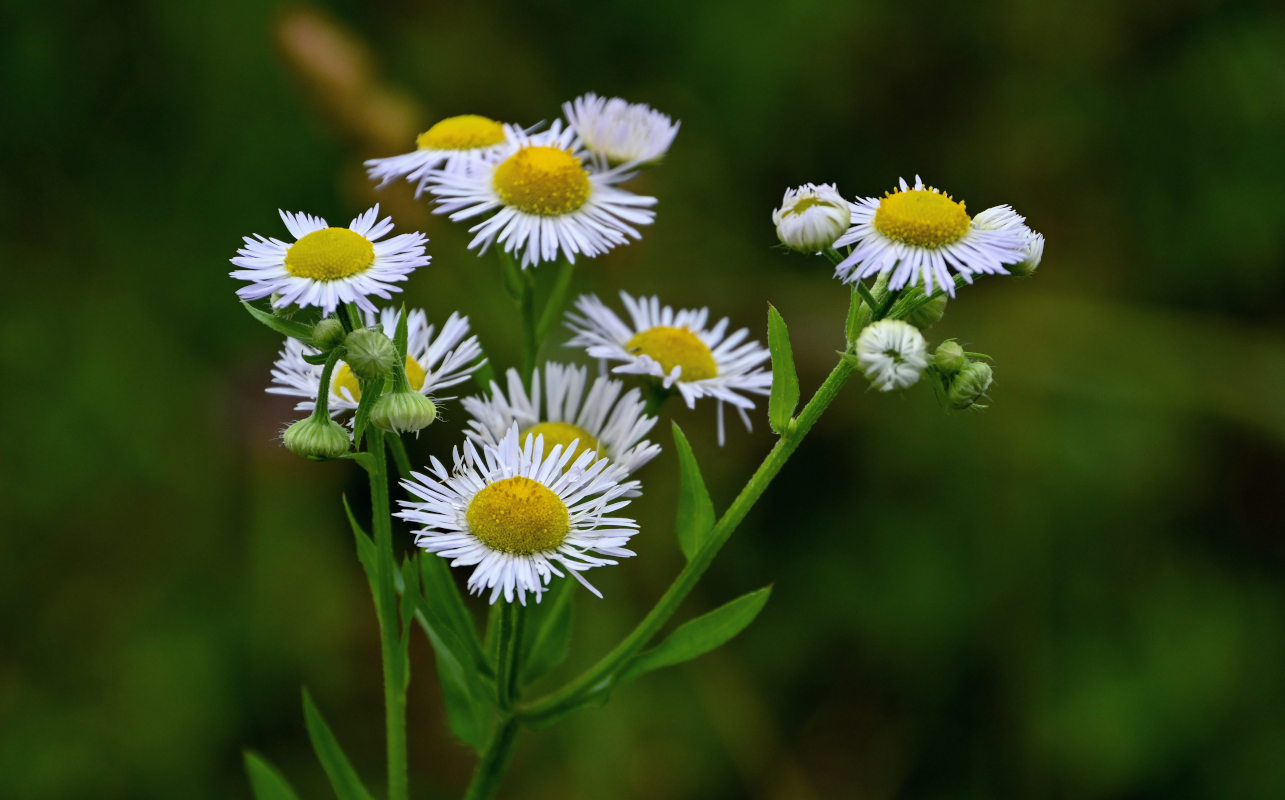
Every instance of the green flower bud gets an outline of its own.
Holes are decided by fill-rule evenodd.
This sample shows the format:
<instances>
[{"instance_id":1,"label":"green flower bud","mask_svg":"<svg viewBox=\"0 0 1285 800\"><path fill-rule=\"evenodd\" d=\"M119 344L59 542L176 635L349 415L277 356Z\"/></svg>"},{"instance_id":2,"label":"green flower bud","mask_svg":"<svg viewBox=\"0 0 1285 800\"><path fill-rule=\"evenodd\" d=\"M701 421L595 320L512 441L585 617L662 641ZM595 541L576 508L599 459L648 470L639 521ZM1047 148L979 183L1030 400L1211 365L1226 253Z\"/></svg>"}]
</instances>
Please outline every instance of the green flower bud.
<instances>
[{"instance_id":1,"label":"green flower bud","mask_svg":"<svg viewBox=\"0 0 1285 800\"><path fill-rule=\"evenodd\" d=\"M1042 234L1033 232L1027 246L1025 258L1017 264L1013 264L1008 267L1010 274L1019 277L1028 277L1033 274L1041 263L1045 241Z\"/></svg>"},{"instance_id":2,"label":"green flower bud","mask_svg":"<svg viewBox=\"0 0 1285 800\"><path fill-rule=\"evenodd\" d=\"M295 304L288 304L279 308L277 305L282 296L280 293L273 293L269 299L269 306L273 315L282 319L291 319L299 309Z\"/></svg>"},{"instance_id":3,"label":"green flower bud","mask_svg":"<svg viewBox=\"0 0 1285 800\"><path fill-rule=\"evenodd\" d=\"M329 351L343 342L345 335L344 329L339 320L333 317L328 317L318 322L314 327L312 335L313 342L320 350Z\"/></svg>"},{"instance_id":4,"label":"green flower bud","mask_svg":"<svg viewBox=\"0 0 1285 800\"><path fill-rule=\"evenodd\" d=\"M311 458L338 458L349 451L351 444L349 434L343 426L328 418L312 415L290 425L283 434L283 442L286 448L296 455Z\"/></svg>"},{"instance_id":5,"label":"green flower bud","mask_svg":"<svg viewBox=\"0 0 1285 800\"><path fill-rule=\"evenodd\" d=\"M944 315L948 299L944 294L932 298L909 313L904 319L908 322L921 330L925 330L940 321ZM915 289L916 294L922 299L923 293L922 289Z\"/></svg>"},{"instance_id":6,"label":"green flower bud","mask_svg":"<svg viewBox=\"0 0 1285 800\"><path fill-rule=\"evenodd\" d=\"M952 409L962 410L977 406L977 402L992 385L992 368L984 362L969 362L950 379L947 391L947 401Z\"/></svg>"},{"instance_id":7,"label":"green flower bud","mask_svg":"<svg viewBox=\"0 0 1285 800\"><path fill-rule=\"evenodd\" d=\"M362 328L348 334L345 341L347 352L344 360L358 377L368 381L382 378L391 373L397 363L397 350L391 339L380 330L373 328Z\"/></svg>"},{"instance_id":8,"label":"green flower bud","mask_svg":"<svg viewBox=\"0 0 1285 800\"><path fill-rule=\"evenodd\" d=\"M371 410L370 421L378 428L398 434L408 432L418 431L432 424L437 414L435 404L427 397L412 390L401 390L382 394L376 401Z\"/></svg>"},{"instance_id":9,"label":"green flower bud","mask_svg":"<svg viewBox=\"0 0 1285 800\"><path fill-rule=\"evenodd\" d=\"M963 349L954 339L942 342L937 348L933 357L934 365L944 374L948 376L953 375L961 370L969 362Z\"/></svg>"}]
</instances>

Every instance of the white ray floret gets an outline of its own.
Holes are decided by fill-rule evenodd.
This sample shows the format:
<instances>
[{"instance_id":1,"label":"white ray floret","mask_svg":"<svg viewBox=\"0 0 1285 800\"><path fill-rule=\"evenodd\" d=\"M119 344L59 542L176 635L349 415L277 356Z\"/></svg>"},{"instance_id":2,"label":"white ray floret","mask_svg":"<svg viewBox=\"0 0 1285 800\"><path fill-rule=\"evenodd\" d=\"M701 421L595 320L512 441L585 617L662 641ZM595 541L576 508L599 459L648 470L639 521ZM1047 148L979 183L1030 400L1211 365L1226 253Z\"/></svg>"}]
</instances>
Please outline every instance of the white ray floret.
<instances>
[{"instance_id":1,"label":"white ray floret","mask_svg":"<svg viewBox=\"0 0 1285 800\"><path fill-rule=\"evenodd\" d=\"M769 351L750 337L745 327L728 334L729 321L726 317L709 326L709 308L676 310L662 305L657 297L635 298L622 291L620 295L631 320L627 323L593 294L579 297L575 304L576 312L568 312L567 325L575 333L568 346L584 347L590 356L620 363L612 369L613 373L646 375L657 379L665 389L676 389L690 409L699 398L710 397L717 402L719 444L724 442L723 403L733 405L749 430L751 422L747 412L756 406L750 395L767 395L770 390L772 375L763 365L770 357Z\"/></svg>"},{"instance_id":2,"label":"white ray floret","mask_svg":"<svg viewBox=\"0 0 1285 800\"><path fill-rule=\"evenodd\" d=\"M490 396L465 397L461 402L471 418L467 435L481 445L497 445L515 423L526 439L543 434L547 448L557 444L572 448L575 455L590 449L624 468L630 475L658 454L661 446L644 439L658 419L643 413L646 405L637 387L624 392L623 382L600 375L589 384L585 367L548 362L534 373L529 392L517 370L511 369L506 372L507 390L492 381Z\"/></svg>"},{"instance_id":3,"label":"white ray floret","mask_svg":"<svg viewBox=\"0 0 1285 800\"><path fill-rule=\"evenodd\" d=\"M955 290L954 273L970 284L975 274L1008 274L1007 266L1021 262L1025 256L1027 237L1018 227L985 227L969 217L963 204L932 187L927 187L917 175L913 188L901 179L898 189L879 198L863 198L852 206L852 227L834 243L836 247L852 246L852 251L836 266L836 276L846 283L889 272L889 287L895 289L922 284L926 293L931 294L935 287L944 289L953 297Z\"/></svg>"},{"instance_id":4,"label":"white ray floret","mask_svg":"<svg viewBox=\"0 0 1285 800\"><path fill-rule=\"evenodd\" d=\"M415 151L389 157L370 159L365 162L369 176L374 180L379 180L379 189L397 179L405 178L416 187L416 197L422 194L433 171L442 170L453 172L464 170L481 161L493 160L503 152L508 141L506 128L503 123L478 115L467 114L442 119L418 136Z\"/></svg>"},{"instance_id":5,"label":"white ray floret","mask_svg":"<svg viewBox=\"0 0 1285 800\"><path fill-rule=\"evenodd\" d=\"M637 227L653 222L655 198L635 194L616 186L633 175L626 168L600 171L585 164L586 153L579 145L574 131L556 121L550 129L533 135L511 127L504 151L495 158L457 172L433 171L428 186L437 204L436 213L448 214L455 222L487 215L469 229L475 235L468 247L482 252L493 244L518 255L522 268L561 259L573 262L577 256L595 257L641 236Z\"/></svg>"},{"instance_id":6,"label":"white ray floret","mask_svg":"<svg viewBox=\"0 0 1285 800\"><path fill-rule=\"evenodd\" d=\"M401 484L415 499L399 501L403 509L395 515L422 527L415 533L418 546L449 560L452 567L474 567L466 585L473 594L489 593L489 602L516 600L525 605L527 593L535 594L537 603L553 577L572 576L596 595L602 596L580 573L634 555L626 546L638 527L632 519L610 516L628 503L624 468L587 451L575 457L559 444L546 451L543 436L522 439L515 424L497 445L480 447L471 440L454 450L451 469L434 457L426 473L415 473Z\"/></svg>"},{"instance_id":7,"label":"white ray floret","mask_svg":"<svg viewBox=\"0 0 1285 800\"><path fill-rule=\"evenodd\" d=\"M926 342L920 331L909 323L899 320L880 320L863 329L856 343L856 356L863 372L870 382L882 392L909 387L918 381L927 366Z\"/></svg>"},{"instance_id":8,"label":"white ray floret","mask_svg":"<svg viewBox=\"0 0 1285 800\"><path fill-rule=\"evenodd\" d=\"M644 104L628 102L621 98L603 98L591 92L563 105L564 115L585 146L606 163L620 164L625 163L640 164L657 161L666 154L680 128L680 123Z\"/></svg>"},{"instance_id":9,"label":"white ray floret","mask_svg":"<svg viewBox=\"0 0 1285 800\"><path fill-rule=\"evenodd\" d=\"M429 263L430 257L425 254L426 235L416 232L382 239L394 229L391 217L378 219L379 204L353 219L347 228L330 227L325 219L302 213L278 212L295 241L290 243L256 234L244 239L244 245L230 262L241 268L230 273L231 277L250 282L236 292L246 302L277 294L273 305L278 308L291 305L320 307L328 315L339 305L352 302L368 312L375 309L369 297L391 298L391 293L402 290L395 283L406 280L412 271Z\"/></svg>"},{"instance_id":10,"label":"white ray floret","mask_svg":"<svg viewBox=\"0 0 1285 800\"><path fill-rule=\"evenodd\" d=\"M466 381L481 364L481 348L475 335L469 335L469 318L452 313L438 334L434 325L428 324L426 313L418 308L407 311L407 377L412 389L428 396ZM286 340L272 369L272 384L266 391L270 393L303 398L296 406L296 410L313 410L319 389L323 366L308 363L303 356L318 354L318 350L291 338ZM329 393L329 410L332 417L355 410L360 399L360 388L356 377L344 362L339 361L333 373ZM399 314L398 309L386 308L378 314L366 313L366 326L379 325L390 338L394 338Z\"/></svg>"}]
</instances>

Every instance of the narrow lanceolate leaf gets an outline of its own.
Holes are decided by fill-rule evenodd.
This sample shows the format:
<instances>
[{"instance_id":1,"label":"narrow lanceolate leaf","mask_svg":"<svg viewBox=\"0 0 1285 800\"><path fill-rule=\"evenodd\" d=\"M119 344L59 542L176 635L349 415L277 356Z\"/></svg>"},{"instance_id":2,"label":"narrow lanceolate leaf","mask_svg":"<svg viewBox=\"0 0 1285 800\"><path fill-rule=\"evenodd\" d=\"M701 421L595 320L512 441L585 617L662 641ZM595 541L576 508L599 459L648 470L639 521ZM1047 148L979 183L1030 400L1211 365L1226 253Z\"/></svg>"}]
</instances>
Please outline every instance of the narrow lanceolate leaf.
<instances>
[{"instance_id":1,"label":"narrow lanceolate leaf","mask_svg":"<svg viewBox=\"0 0 1285 800\"><path fill-rule=\"evenodd\" d=\"M442 625L456 634L462 646L459 655L461 662L472 667L477 672L489 677L493 673L487 660L473 619L464 603L459 590L451 575L448 562L439 556L423 553L418 557L426 606L441 619Z\"/></svg>"},{"instance_id":2,"label":"narrow lanceolate leaf","mask_svg":"<svg viewBox=\"0 0 1285 800\"><path fill-rule=\"evenodd\" d=\"M358 775L311 698L308 691L303 689L303 702L306 726L310 740L334 791L339 800L371 800L371 796L362 784Z\"/></svg>"},{"instance_id":3,"label":"narrow lanceolate leaf","mask_svg":"<svg viewBox=\"0 0 1285 800\"><path fill-rule=\"evenodd\" d=\"M366 574L370 586L373 594L375 583L375 567L376 550L373 540L362 528L352 511L345 495L342 495L342 502L356 542L356 547L359 560Z\"/></svg>"},{"instance_id":4,"label":"narrow lanceolate leaf","mask_svg":"<svg viewBox=\"0 0 1285 800\"><path fill-rule=\"evenodd\" d=\"M454 735L479 753L487 743L494 711L494 693L473 669L465 666L443 639L443 631L430 623L425 615L421 614L417 618L428 637L435 653L439 681L442 688L448 726Z\"/></svg>"},{"instance_id":5,"label":"narrow lanceolate leaf","mask_svg":"<svg viewBox=\"0 0 1285 800\"><path fill-rule=\"evenodd\" d=\"M408 324L405 304L403 303L400 309L398 321L395 331L394 343L400 359L400 363L404 363L407 357L408 341Z\"/></svg>"},{"instance_id":6,"label":"narrow lanceolate leaf","mask_svg":"<svg viewBox=\"0 0 1285 800\"><path fill-rule=\"evenodd\" d=\"M306 344L312 344L312 338L313 326L307 323L283 319L262 310L248 303L242 302L243 307L259 322L276 332L289 337L297 339Z\"/></svg>"},{"instance_id":7,"label":"narrow lanceolate leaf","mask_svg":"<svg viewBox=\"0 0 1285 800\"><path fill-rule=\"evenodd\" d=\"M361 448L361 439L367 427L371 410L375 402L384 389L386 380L360 381L361 395L354 417L354 425L353 444L354 448Z\"/></svg>"},{"instance_id":8,"label":"narrow lanceolate leaf","mask_svg":"<svg viewBox=\"0 0 1285 800\"><path fill-rule=\"evenodd\" d=\"M278 770L256 753L248 750L244 752L244 764L250 783L254 800L299 800L296 794Z\"/></svg>"},{"instance_id":9,"label":"narrow lanceolate leaf","mask_svg":"<svg viewBox=\"0 0 1285 800\"><path fill-rule=\"evenodd\" d=\"M560 580L548 593L551 597L546 598L537 608L543 613L538 617L528 648L522 659L522 683L529 683L542 677L564 660L569 651L572 629L572 611L576 580Z\"/></svg>"},{"instance_id":10,"label":"narrow lanceolate leaf","mask_svg":"<svg viewBox=\"0 0 1285 800\"><path fill-rule=\"evenodd\" d=\"M773 306L769 305L768 328L769 348L771 355L773 377L769 401L769 419L771 426L776 433L782 434L787 430L800 398L800 391L787 326L780 314Z\"/></svg>"},{"instance_id":11,"label":"narrow lanceolate leaf","mask_svg":"<svg viewBox=\"0 0 1285 800\"><path fill-rule=\"evenodd\" d=\"M762 609L767 601L771 590L768 586L742 596L677 628L657 646L641 654L624 672L621 680L627 680L653 670L677 664L695 658L724 644L750 624Z\"/></svg>"},{"instance_id":12,"label":"narrow lanceolate leaf","mask_svg":"<svg viewBox=\"0 0 1285 800\"><path fill-rule=\"evenodd\" d=\"M685 436L678 425L673 423L673 432L679 464L680 489L677 509L676 530L681 550L689 561L704 543L713 527L715 517L713 504L705 485L695 456Z\"/></svg>"}]
</instances>

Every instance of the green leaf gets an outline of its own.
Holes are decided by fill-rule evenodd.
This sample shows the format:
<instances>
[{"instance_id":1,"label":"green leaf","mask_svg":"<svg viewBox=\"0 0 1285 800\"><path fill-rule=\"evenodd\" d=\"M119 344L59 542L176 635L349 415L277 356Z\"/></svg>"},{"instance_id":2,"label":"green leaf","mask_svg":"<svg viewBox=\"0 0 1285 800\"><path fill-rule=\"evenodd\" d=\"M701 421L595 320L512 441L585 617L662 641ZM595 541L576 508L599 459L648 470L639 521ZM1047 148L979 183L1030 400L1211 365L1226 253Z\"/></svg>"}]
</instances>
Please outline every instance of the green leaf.
<instances>
[{"instance_id":1,"label":"green leaf","mask_svg":"<svg viewBox=\"0 0 1285 800\"><path fill-rule=\"evenodd\" d=\"M287 337L298 339L305 344L312 345L312 339L313 325L307 323L283 319L243 301L242 306L258 321L272 330Z\"/></svg>"},{"instance_id":2,"label":"green leaf","mask_svg":"<svg viewBox=\"0 0 1285 800\"><path fill-rule=\"evenodd\" d=\"M540 604L541 615L523 659L522 683L529 683L543 676L563 661L569 652L572 628L573 608L576 581L564 578L549 593L551 597Z\"/></svg>"},{"instance_id":3,"label":"green leaf","mask_svg":"<svg viewBox=\"0 0 1285 800\"><path fill-rule=\"evenodd\" d=\"M408 341L408 325L406 308L404 302L400 309L397 325L395 330L394 343L399 356L399 363L404 363L407 357Z\"/></svg>"},{"instance_id":4,"label":"green leaf","mask_svg":"<svg viewBox=\"0 0 1285 800\"><path fill-rule=\"evenodd\" d=\"M676 530L681 550L689 561L704 543L713 527L715 517L713 504L705 485L695 456L686 438L677 423L673 423L673 432L680 469L680 489L677 509Z\"/></svg>"},{"instance_id":5,"label":"green leaf","mask_svg":"<svg viewBox=\"0 0 1285 800\"><path fill-rule=\"evenodd\" d=\"M632 679L647 672L680 663L697 657L724 644L749 625L763 608L771 592L771 586L767 586L731 601L718 608L680 626L658 645L638 656L623 673L621 681Z\"/></svg>"},{"instance_id":6,"label":"green leaf","mask_svg":"<svg viewBox=\"0 0 1285 800\"><path fill-rule=\"evenodd\" d=\"M769 304L768 325L768 338L772 364L773 377L769 401L769 419L772 429L779 434L784 434L787 430L800 398L800 390L787 326L777 309Z\"/></svg>"},{"instance_id":7,"label":"green leaf","mask_svg":"<svg viewBox=\"0 0 1285 800\"><path fill-rule=\"evenodd\" d=\"M254 800L298 800L297 796L281 773L262 757L247 749L244 753L244 764L250 782Z\"/></svg>"},{"instance_id":8,"label":"green leaf","mask_svg":"<svg viewBox=\"0 0 1285 800\"><path fill-rule=\"evenodd\" d=\"M382 381L360 381L361 395L354 417L354 425L353 444L354 448L361 448L361 438L368 424L369 416L373 405L385 388L386 379Z\"/></svg>"},{"instance_id":9,"label":"green leaf","mask_svg":"<svg viewBox=\"0 0 1285 800\"><path fill-rule=\"evenodd\" d=\"M354 535L359 560L364 570L373 593L375 584L376 564L377 551L372 539L362 528L351 509L345 494L341 496L345 512Z\"/></svg>"},{"instance_id":10,"label":"green leaf","mask_svg":"<svg viewBox=\"0 0 1285 800\"><path fill-rule=\"evenodd\" d=\"M418 557L426 607L434 613L444 627L455 633L461 645L457 652L462 663L471 664L475 671L487 676L492 674L491 667L485 656L475 623L464 602L446 560L437 555L424 553Z\"/></svg>"},{"instance_id":11,"label":"green leaf","mask_svg":"<svg viewBox=\"0 0 1285 800\"><path fill-rule=\"evenodd\" d=\"M448 725L455 736L479 753L487 743L494 713L494 694L476 671L466 667L445 642L441 630L429 623L426 615L422 614L416 617L428 637L435 654L438 677L442 689Z\"/></svg>"},{"instance_id":12,"label":"green leaf","mask_svg":"<svg viewBox=\"0 0 1285 800\"><path fill-rule=\"evenodd\" d=\"M329 727L313 702L306 688L302 692L305 722L310 740L334 791L339 800L371 800L371 796L362 784L357 773L344 753Z\"/></svg>"}]
</instances>

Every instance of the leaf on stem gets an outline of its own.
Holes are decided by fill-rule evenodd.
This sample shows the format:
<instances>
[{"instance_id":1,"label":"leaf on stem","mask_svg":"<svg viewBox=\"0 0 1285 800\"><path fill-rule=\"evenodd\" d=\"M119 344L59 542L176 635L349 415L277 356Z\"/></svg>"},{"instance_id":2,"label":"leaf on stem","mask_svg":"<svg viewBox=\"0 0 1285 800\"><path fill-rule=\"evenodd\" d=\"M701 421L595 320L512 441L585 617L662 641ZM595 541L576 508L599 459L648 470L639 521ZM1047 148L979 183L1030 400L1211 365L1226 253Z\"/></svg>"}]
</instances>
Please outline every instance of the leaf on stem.
<instances>
[{"instance_id":1,"label":"leaf on stem","mask_svg":"<svg viewBox=\"0 0 1285 800\"><path fill-rule=\"evenodd\" d=\"M398 363L404 364L407 358L408 340L408 324L405 304L403 303L400 309L398 321L395 330L394 342L398 355L399 360Z\"/></svg>"},{"instance_id":2,"label":"leaf on stem","mask_svg":"<svg viewBox=\"0 0 1285 800\"><path fill-rule=\"evenodd\" d=\"M387 378L383 380L369 381L360 380L361 396L354 417L354 425L353 444L354 448L360 448L362 436L366 429L372 407L384 389Z\"/></svg>"},{"instance_id":3,"label":"leaf on stem","mask_svg":"<svg viewBox=\"0 0 1285 800\"><path fill-rule=\"evenodd\" d=\"M680 626L658 645L638 656L623 672L620 681L633 679L647 672L691 660L722 645L738 634L752 622L766 604L771 591L770 585L732 600L718 608Z\"/></svg>"},{"instance_id":4,"label":"leaf on stem","mask_svg":"<svg viewBox=\"0 0 1285 800\"><path fill-rule=\"evenodd\" d=\"M246 302L242 302L243 307L248 311L253 318L272 330L288 337L297 339L305 344L312 345L312 338L313 326L307 323L283 319L260 309Z\"/></svg>"},{"instance_id":5,"label":"leaf on stem","mask_svg":"<svg viewBox=\"0 0 1285 800\"><path fill-rule=\"evenodd\" d=\"M261 756L247 749L244 753L244 764L250 783L254 800L298 800L297 795L280 772Z\"/></svg>"},{"instance_id":6,"label":"leaf on stem","mask_svg":"<svg viewBox=\"0 0 1285 800\"><path fill-rule=\"evenodd\" d=\"M677 509L676 530L681 550L689 561L705 542L714 524L714 508L701 474L696 458L685 436L677 424L673 423L673 434L680 468L680 489Z\"/></svg>"},{"instance_id":7,"label":"leaf on stem","mask_svg":"<svg viewBox=\"0 0 1285 800\"><path fill-rule=\"evenodd\" d=\"M306 728L314 749L339 800L371 800L371 796L362 784L358 775L337 741L328 725L315 705L308 691L305 687L302 692Z\"/></svg>"},{"instance_id":8,"label":"leaf on stem","mask_svg":"<svg viewBox=\"0 0 1285 800\"><path fill-rule=\"evenodd\" d=\"M769 303L768 326L768 337L773 376L769 401L769 419L772 429L779 434L785 433L799 401L800 390L787 326L777 309Z\"/></svg>"}]
</instances>

